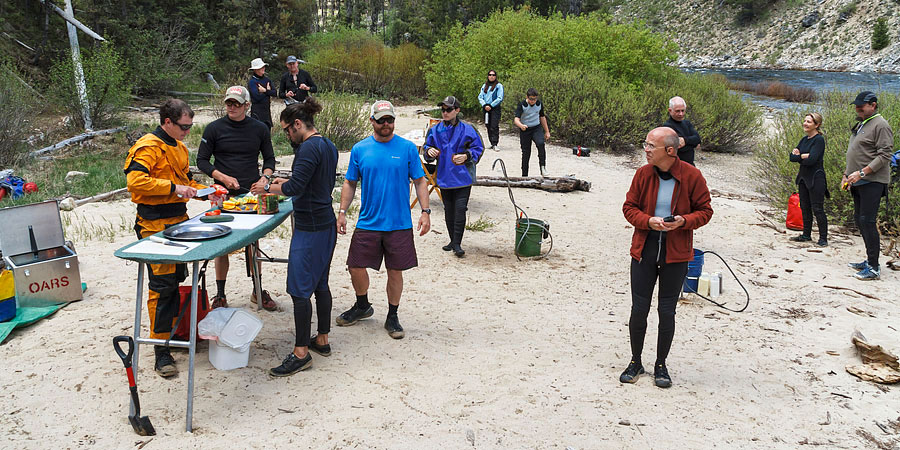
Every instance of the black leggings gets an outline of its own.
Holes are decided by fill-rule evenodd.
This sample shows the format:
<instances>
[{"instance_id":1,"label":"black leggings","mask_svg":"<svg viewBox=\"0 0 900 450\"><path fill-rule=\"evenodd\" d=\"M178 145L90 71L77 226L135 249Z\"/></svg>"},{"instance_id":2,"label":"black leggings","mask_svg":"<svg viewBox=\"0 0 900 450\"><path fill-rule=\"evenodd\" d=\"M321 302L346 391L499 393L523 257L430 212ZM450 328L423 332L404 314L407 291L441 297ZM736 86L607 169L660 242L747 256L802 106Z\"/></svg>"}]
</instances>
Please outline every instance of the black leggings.
<instances>
[{"instance_id":1,"label":"black leggings","mask_svg":"<svg viewBox=\"0 0 900 450\"><path fill-rule=\"evenodd\" d=\"M528 176L528 169L531 153L531 142L533 141L537 148L540 168L546 166L546 158L544 132L541 125L537 125L520 132L520 144L522 152L522 177Z\"/></svg>"},{"instance_id":2,"label":"black leggings","mask_svg":"<svg viewBox=\"0 0 900 450\"><path fill-rule=\"evenodd\" d=\"M819 236L820 240L827 240L827 218L824 207L824 202L826 190L826 182L824 174L821 173L814 177L813 185L812 189L808 188L802 179L798 184L799 197L803 220L803 235L807 236L811 235L813 217L814 215L818 226Z\"/></svg>"},{"instance_id":3,"label":"black leggings","mask_svg":"<svg viewBox=\"0 0 900 450\"><path fill-rule=\"evenodd\" d=\"M640 363L647 326L647 318L651 305L651 297L658 277L659 280L658 305L659 326L656 364L664 364L672 344L675 328L675 312L677 303L687 271L688 262L665 264L666 252L666 242L664 237L660 242L661 233L651 231L644 244L640 262L632 258L631 263L632 305L629 327L633 361Z\"/></svg>"},{"instance_id":4,"label":"black leggings","mask_svg":"<svg viewBox=\"0 0 900 450\"><path fill-rule=\"evenodd\" d=\"M308 347L310 343L310 339L312 310L312 306L309 298L305 298L292 296L294 308L294 319L296 332L295 343L295 347ZM329 334L330 328L332 301L332 295L330 290L321 290L314 292L316 300L317 324L317 330L319 334Z\"/></svg>"},{"instance_id":5,"label":"black leggings","mask_svg":"<svg viewBox=\"0 0 900 450\"><path fill-rule=\"evenodd\" d=\"M499 141L499 125L501 118L501 108L499 104L497 107L491 109L490 111L486 112L488 118L486 125L489 141L492 146L496 146Z\"/></svg>"},{"instance_id":6,"label":"black leggings","mask_svg":"<svg viewBox=\"0 0 900 450\"><path fill-rule=\"evenodd\" d=\"M854 204L854 220L864 241L866 249L867 259L869 263L872 267L877 267L879 263L880 241L880 237L876 222L881 199L887 186L883 183L871 182L858 186L853 186L850 189Z\"/></svg>"},{"instance_id":7,"label":"black leggings","mask_svg":"<svg viewBox=\"0 0 900 450\"><path fill-rule=\"evenodd\" d=\"M461 188L447 189L441 190L445 213L445 221L450 239L452 244L460 245L465 230L467 206L471 191L471 186Z\"/></svg>"}]
</instances>

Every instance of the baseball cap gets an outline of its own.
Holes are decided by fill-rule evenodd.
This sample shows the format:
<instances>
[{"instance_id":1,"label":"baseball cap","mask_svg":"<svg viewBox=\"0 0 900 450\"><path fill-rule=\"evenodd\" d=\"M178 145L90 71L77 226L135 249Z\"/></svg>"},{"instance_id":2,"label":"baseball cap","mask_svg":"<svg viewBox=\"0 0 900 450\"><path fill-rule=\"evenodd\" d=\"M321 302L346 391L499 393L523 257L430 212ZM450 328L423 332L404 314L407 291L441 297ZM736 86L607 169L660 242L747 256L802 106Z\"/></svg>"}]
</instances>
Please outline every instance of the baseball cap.
<instances>
[{"instance_id":1,"label":"baseball cap","mask_svg":"<svg viewBox=\"0 0 900 450\"><path fill-rule=\"evenodd\" d=\"M863 91L858 94L856 98L851 104L858 106L862 106L864 104L878 101L876 96L873 92L869 91Z\"/></svg>"},{"instance_id":2,"label":"baseball cap","mask_svg":"<svg viewBox=\"0 0 900 450\"><path fill-rule=\"evenodd\" d=\"M298 62L297 56L291 55L287 57L286 62L287 64L294 63Z\"/></svg>"},{"instance_id":3,"label":"baseball cap","mask_svg":"<svg viewBox=\"0 0 900 450\"><path fill-rule=\"evenodd\" d=\"M232 100L236 100L242 104L250 102L250 98L249 91L243 86L232 86L227 89L226 94L224 101Z\"/></svg>"},{"instance_id":4,"label":"baseball cap","mask_svg":"<svg viewBox=\"0 0 900 450\"><path fill-rule=\"evenodd\" d=\"M371 112L370 116L375 120L378 120L385 116L395 117L394 108L392 104L388 101L382 100L374 103L371 108Z\"/></svg>"},{"instance_id":5,"label":"baseball cap","mask_svg":"<svg viewBox=\"0 0 900 450\"><path fill-rule=\"evenodd\" d=\"M437 106L445 106L453 108L460 108L460 102L453 96L447 96L443 101L437 104Z\"/></svg>"}]
</instances>

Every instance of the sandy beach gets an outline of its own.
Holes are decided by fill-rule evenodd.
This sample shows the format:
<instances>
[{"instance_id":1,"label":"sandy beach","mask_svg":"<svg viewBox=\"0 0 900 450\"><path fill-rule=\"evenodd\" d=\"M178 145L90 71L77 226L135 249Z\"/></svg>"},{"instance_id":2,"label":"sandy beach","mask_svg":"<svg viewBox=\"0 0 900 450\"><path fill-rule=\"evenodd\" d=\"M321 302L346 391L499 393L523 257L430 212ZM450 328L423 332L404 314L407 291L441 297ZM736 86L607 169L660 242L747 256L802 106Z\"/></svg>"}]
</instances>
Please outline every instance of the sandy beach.
<instances>
[{"instance_id":1,"label":"sandy beach","mask_svg":"<svg viewBox=\"0 0 900 450\"><path fill-rule=\"evenodd\" d=\"M274 379L267 374L293 348L294 334L291 299L285 292L286 264L265 264L262 281L282 310L257 312L249 300L252 284L243 271L243 256L233 256L228 285L229 305L248 308L265 322L245 368L220 372L209 364L206 343L201 344L196 363L193 433L184 432L187 383L187 352L174 352L180 373L166 380L153 373L152 348L141 346L139 384L143 414L149 416L158 433L154 438L136 436L127 421L129 396L124 370L110 343L114 336L133 333L137 264L114 258L113 251L133 241L134 206L128 199L90 204L65 213L66 234L78 251L85 297L33 326L16 330L0 348L0 430L4 430L0 448L207 448L424 449L493 449L720 448L724 449L869 448L898 448L900 440L900 388L861 381L845 371L845 366L861 363L849 337L855 328L896 354L900 349L899 273L884 268L880 282L856 281L845 263L865 259L862 239L833 227L828 248L788 242L790 235L762 225L759 212L769 209L754 190L750 156L702 153L697 163L713 192L713 220L695 233L695 247L722 255L752 295L748 310L732 314L691 295L678 304L674 345L667 362L674 385L665 391L654 386L650 375L631 386L617 381L630 356L627 325L630 310L629 249L633 230L622 215L622 202L636 168L645 163L642 154L573 156L570 149L548 144L548 171L554 176L572 174L593 184L590 192L553 193L530 189L514 189L515 200L531 217L550 221L554 248L547 259L518 261L513 253L515 213L505 188L474 187L469 205L469 222L482 217L497 224L483 232L468 231L462 243L467 255L461 259L439 249L448 240L438 195L431 195L433 232L415 239L420 266L407 272L399 314L407 338L393 341L382 327L387 308L384 271L370 274L375 316L352 327L331 327L332 357L314 356L313 368L287 378ZM345 264L350 236L339 236L330 275L334 304L332 319L353 304L354 296ZM490 175L493 160L503 158L511 176L518 176L521 156L517 135L502 134L498 151L486 150L477 172ZM743 293L718 259L708 256L705 270L725 273L723 300L736 309L744 303ZM272 256L286 257L291 232L286 223L263 239L260 246ZM425 126L412 107L403 107L397 134ZM656 311L651 313L643 360L652 363L656 351ZM192 215L205 210L207 203L194 200L189 207ZM290 169L290 157L279 157L280 168ZM345 170L350 153L343 153L338 168ZM875 298L827 286L852 288ZM537 173L537 154L532 155L532 174Z\"/></svg>"}]
</instances>

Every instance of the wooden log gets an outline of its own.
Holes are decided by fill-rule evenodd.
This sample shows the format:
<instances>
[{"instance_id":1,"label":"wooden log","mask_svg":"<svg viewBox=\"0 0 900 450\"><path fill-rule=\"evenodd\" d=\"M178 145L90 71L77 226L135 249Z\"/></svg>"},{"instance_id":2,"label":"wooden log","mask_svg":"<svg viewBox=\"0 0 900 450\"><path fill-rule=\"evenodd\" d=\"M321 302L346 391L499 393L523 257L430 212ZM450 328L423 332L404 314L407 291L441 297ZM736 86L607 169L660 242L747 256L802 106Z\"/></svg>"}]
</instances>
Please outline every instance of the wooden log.
<instances>
[{"instance_id":1,"label":"wooden log","mask_svg":"<svg viewBox=\"0 0 900 450\"><path fill-rule=\"evenodd\" d=\"M531 188L554 192L569 192L577 190L589 192L591 187L590 182L572 177L536 177L509 177L509 186L519 188ZM507 187L507 178L498 176L477 176L475 185L480 186Z\"/></svg>"},{"instance_id":2,"label":"wooden log","mask_svg":"<svg viewBox=\"0 0 900 450\"><path fill-rule=\"evenodd\" d=\"M123 126L111 129L101 130L89 132L70 138L45 148L31 152L30 155L35 156L54 151L65 147L94 137L112 134L125 130L127 128Z\"/></svg>"},{"instance_id":3,"label":"wooden log","mask_svg":"<svg viewBox=\"0 0 900 450\"><path fill-rule=\"evenodd\" d=\"M165 91L166 94L176 96L195 96L214 97L218 97L222 94L212 93L195 92L173 91Z\"/></svg>"},{"instance_id":4,"label":"wooden log","mask_svg":"<svg viewBox=\"0 0 900 450\"><path fill-rule=\"evenodd\" d=\"M107 199L116 195L127 191L127 188L122 188L116 190L96 195L75 201L76 206L81 206L88 203L99 201Z\"/></svg>"}]
</instances>

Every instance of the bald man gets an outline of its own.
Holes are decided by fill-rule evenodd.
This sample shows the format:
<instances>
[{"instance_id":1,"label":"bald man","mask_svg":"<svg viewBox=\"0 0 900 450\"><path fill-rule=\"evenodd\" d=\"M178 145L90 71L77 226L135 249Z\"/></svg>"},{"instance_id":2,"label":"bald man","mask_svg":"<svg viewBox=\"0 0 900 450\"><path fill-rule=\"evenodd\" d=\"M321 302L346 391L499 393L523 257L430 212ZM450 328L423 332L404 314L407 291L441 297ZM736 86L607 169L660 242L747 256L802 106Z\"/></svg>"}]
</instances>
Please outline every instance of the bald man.
<instances>
[{"instance_id":1,"label":"bald man","mask_svg":"<svg viewBox=\"0 0 900 450\"><path fill-rule=\"evenodd\" d=\"M669 119L661 126L673 129L677 134L679 140L677 150L677 157L688 164L694 165L694 156L696 147L700 144L701 139L691 122L685 119L686 111L686 103L683 98L676 96L670 99L668 109Z\"/></svg>"}]
</instances>

